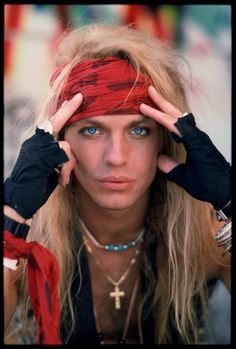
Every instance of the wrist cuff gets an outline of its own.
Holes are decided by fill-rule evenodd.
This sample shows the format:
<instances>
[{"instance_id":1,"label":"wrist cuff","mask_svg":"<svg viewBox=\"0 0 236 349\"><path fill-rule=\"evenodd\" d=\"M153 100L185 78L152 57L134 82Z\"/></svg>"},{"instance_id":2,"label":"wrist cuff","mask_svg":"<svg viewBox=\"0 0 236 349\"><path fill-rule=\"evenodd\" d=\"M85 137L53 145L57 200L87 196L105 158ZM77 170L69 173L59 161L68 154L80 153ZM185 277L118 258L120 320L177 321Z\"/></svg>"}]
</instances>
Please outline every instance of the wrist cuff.
<instances>
[{"instance_id":1,"label":"wrist cuff","mask_svg":"<svg viewBox=\"0 0 236 349\"><path fill-rule=\"evenodd\" d=\"M10 259L6 257L3 257L3 266L9 268L7 269L16 270L18 267L19 261L15 259Z\"/></svg>"},{"instance_id":2,"label":"wrist cuff","mask_svg":"<svg viewBox=\"0 0 236 349\"><path fill-rule=\"evenodd\" d=\"M4 230L7 231L11 232L15 237L19 238L26 239L29 229L30 228L29 225L20 223L14 220L9 217L4 215Z\"/></svg>"}]
</instances>

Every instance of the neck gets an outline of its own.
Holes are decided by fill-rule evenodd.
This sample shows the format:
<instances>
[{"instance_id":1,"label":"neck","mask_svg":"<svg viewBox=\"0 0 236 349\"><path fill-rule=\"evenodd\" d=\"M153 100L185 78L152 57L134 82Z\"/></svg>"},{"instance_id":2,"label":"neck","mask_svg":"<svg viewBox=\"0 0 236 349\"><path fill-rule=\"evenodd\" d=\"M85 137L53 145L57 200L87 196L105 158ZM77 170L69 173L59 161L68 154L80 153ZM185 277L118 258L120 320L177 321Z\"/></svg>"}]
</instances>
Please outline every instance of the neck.
<instances>
[{"instance_id":1,"label":"neck","mask_svg":"<svg viewBox=\"0 0 236 349\"><path fill-rule=\"evenodd\" d=\"M147 211L149 197L148 192L137 202L131 207L121 210L113 210L100 207L85 194L85 196L83 190L79 192L79 207L80 217L90 232L101 244L116 243L123 241L135 239L142 228L143 227Z\"/></svg>"}]
</instances>

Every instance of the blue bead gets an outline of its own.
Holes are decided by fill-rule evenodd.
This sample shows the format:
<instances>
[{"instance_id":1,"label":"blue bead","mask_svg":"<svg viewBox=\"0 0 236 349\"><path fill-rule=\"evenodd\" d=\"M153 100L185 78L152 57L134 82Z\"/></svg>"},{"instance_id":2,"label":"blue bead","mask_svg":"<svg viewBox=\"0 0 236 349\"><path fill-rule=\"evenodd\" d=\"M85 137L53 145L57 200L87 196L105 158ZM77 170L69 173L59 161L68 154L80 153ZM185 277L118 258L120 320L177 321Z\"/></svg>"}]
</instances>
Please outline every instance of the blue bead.
<instances>
[{"instance_id":1,"label":"blue bead","mask_svg":"<svg viewBox=\"0 0 236 349\"><path fill-rule=\"evenodd\" d=\"M124 250L124 246L121 244L119 244L118 247L118 251L122 252Z\"/></svg>"},{"instance_id":2,"label":"blue bead","mask_svg":"<svg viewBox=\"0 0 236 349\"><path fill-rule=\"evenodd\" d=\"M109 252L110 251L114 251L114 245L113 244L109 244L108 247Z\"/></svg>"}]
</instances>

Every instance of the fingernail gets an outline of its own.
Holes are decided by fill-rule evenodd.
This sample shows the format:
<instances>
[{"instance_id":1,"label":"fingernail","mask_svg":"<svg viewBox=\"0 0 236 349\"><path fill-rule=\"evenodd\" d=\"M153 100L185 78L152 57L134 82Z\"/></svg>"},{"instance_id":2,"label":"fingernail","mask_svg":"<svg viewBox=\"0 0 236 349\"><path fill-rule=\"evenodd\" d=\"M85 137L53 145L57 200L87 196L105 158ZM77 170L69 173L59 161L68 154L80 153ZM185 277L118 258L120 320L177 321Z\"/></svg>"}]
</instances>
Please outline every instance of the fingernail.
<instances>
[{"instance_id":1,"label":"fingernail","mask_svg":"<svg viewBox=\"0 0 236 349\"><path fill-rule=\"evenodd\" d=\"M62 104L61 107L63 107L68 101L69 100L65 100Z\"/></svg>"},{"instance_id":2,"label":"fingernail","mask_svg":"<svg viewBox=\"0 0 236 349\"><path fill-rule=\"evenodd\" d=\"M66 184L67 186L69 184L70 180L70 175L67 179Z\"/></svg>"},{"instance_id":3,"label":"fingernail","mask_svg":"<svg viewBox=\"0 0 236 349\"><path fill-rule=\"evenodd\" d=\"M152 85L150 85L149 88L150 89L155 92L158 93L157 89Z\"/></svg>"},{"instance_id":4,"label":"fingernail","mask_svg":"<svg viewBox=\"0 0 236 349\"><path fill-rule=\"evenodd\" d=\"M148 105L144 103L142 103L141 102L140 107L144 107Z\"/></svg>"},{"instance_id":5,"label":"fingernail","mask_svg":"<svg viewBox=\"0 0 236 349\"><path fill-rule=\"evenodd\" d=\"M74 101L75 100L76 101L80 101L82 96L82 95L80 92L76 94L72 99Z\"/></svg>"}]
</instances>

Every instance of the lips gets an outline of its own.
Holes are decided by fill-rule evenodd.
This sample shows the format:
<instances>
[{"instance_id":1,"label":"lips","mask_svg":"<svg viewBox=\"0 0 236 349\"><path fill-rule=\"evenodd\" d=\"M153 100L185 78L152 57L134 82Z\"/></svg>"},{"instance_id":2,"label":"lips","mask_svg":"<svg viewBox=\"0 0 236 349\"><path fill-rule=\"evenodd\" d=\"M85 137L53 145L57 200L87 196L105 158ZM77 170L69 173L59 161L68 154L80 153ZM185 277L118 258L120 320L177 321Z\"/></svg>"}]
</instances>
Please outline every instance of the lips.
<instances>
[{"instance_id":1,"label":"lips","mask_svg":"<svg viewBox=\"0 0 236 349\"><path fill-rule=\"evenodd\" d=\"M102 186L107 189L114 190L126 190L130 188L134 182L135 181L131 178L126 176L120 175L122 176L108 176L104 177L99 181Z\"/></svg>"},{"instance_id":2,"label":"lips","mask_svg":"<svg viewBox=\"0 0 236 349\"><path fill-rule=\"evenodd\" d=\"M132 178L125 176L119 175L121 176L107 176L101 179L101 181L106 182L132 182L133 180Z\"/></svg>"}]
</instances>

